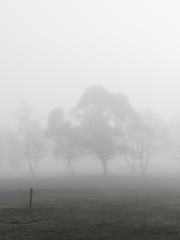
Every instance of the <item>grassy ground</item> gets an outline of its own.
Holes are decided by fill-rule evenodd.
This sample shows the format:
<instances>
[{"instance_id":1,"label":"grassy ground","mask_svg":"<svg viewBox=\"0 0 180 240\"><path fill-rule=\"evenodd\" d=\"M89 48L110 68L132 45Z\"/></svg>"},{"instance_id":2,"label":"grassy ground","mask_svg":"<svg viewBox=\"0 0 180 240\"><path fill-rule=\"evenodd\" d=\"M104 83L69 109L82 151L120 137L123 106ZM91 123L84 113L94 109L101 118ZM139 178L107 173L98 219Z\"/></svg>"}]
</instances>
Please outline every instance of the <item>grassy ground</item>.
<instances>
[{"instance_id":1,"label":"grassy ground","mask_svg":"<svg viewBox=\"0 0 180 240\"><path fill-rule=\"evenodd\" d=\"M121 179L120 183L107 180L106 187L100 187L101 183L90 182L94 184L82 184L82 180L78 180L75 185L74 181L56 188L45 188L46 184L40 187L35 187L32 210L28 208L28 189L22 187L11 189L2 188L0 192L0 239L7 240L50 240L80 239L116 240L157 239L161 240L168 239L172 240L176 239L180 240L180 191L179 187L166 186L166 184L150 184L147 180L146 183L132 181L130 184Z\"/></svg>"}]
</instances>

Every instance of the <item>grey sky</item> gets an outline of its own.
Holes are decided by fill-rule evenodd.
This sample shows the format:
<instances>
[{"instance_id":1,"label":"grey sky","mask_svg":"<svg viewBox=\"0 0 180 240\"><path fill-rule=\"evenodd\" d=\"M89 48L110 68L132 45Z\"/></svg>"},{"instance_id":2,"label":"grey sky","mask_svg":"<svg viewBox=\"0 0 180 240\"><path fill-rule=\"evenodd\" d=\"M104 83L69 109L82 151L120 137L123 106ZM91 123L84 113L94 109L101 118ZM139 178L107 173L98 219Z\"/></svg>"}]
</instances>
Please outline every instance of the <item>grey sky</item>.
<instances>
[{"instance_id":1,"label":"grey sky","mask_svg":"<svg viewBox=\"0 0 180 240\"><path fill-rule=\"evenodd\" d=\"M140 110L146 107L150 107L165 117L170 116L176 112L180 107L180 31L179 25L180 19L179 11L180 7L179 1L153 0L115 0L33 0L29 1L19 0L0 1L0 100L1 122L5 122L11 116L13 111L19 106L22 100L26 100L34 108L36 115L45 118L49 110L54 107L60 106L67 109L74 105L86 87L96 84L102 84L111 91L124 93L130 98L130 102L135 108Z\"/></svg>"}]
</instances>

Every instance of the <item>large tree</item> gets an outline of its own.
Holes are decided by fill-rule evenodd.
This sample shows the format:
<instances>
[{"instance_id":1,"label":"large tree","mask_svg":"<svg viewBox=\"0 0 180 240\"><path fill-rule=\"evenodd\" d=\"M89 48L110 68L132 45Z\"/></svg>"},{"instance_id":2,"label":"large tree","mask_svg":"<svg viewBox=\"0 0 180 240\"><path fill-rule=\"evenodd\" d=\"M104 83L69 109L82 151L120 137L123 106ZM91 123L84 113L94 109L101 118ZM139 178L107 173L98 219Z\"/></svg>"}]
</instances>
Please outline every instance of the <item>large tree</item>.
<instances>
[{"instance_id":1,"label":"large tree","mask_svg":"<svg viewBox=\"0 0 180 240\"><path fill-rule=\"evenodd\" d=\"M83 145L85 149L89 150L89 152L95 155L100 161L102 165L104 174L107 175L108 173L107 163L115 152L115 140L112 133L113 133L112 128L108 122L108 120L104 113L103 109L97 108L99 109L94 109L89 113L85 113L88 115L84 116L84 117L82 121L83 137L84 138Z\"/></svg>"},{"instance_id":2,"label":"large tree","mask_svg":"<svg viewBox=\"0 0 180 240\"><path fill-rule=\"evenodd\" d=\"M84 140L85 138L84 144L87 149L95 155L100 161L102 165L104 174L108 174L107 164L108 160L112 158L121 143L120 138L122 138L123 133L126 125L134 111L130 105L126 96L122 94L113 94L107 91L103 86L95 85L85 90L84 94L81 97L76 107L77 117L81 125L83 132Z\"/></svg>"}]
</instances>

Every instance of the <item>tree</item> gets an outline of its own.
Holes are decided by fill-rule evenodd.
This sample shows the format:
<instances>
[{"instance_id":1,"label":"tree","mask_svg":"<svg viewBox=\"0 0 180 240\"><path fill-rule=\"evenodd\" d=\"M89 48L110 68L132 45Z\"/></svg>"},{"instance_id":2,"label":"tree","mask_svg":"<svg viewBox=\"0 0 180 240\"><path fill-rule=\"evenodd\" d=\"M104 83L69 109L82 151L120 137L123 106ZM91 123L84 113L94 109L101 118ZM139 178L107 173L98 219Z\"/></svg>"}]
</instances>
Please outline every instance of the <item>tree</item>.
<instances>
[{"instance_id":1,"label":"tree","mask_svg":"<svg viewBox=\"0 0 180 240\"><path fill-rule=\"evenodd\" d=\"M108 173L107 167L107 163L114 155L118 145L120 145L120 138L122 138L123 132L126 124L133 112L132 108L129 104L128 99L125 95L121 94L113 94L107 91L103 86L96 85L87 89L81 97L76 107L77 117L79 121L83 131L85 141L84 142L86 148L91 152L95 154L99 159L102 165L104 174Z\"/></svg>"},{"instance_id":2,"label":"tree","mask_svg":"<svg viewBox=\"0 0 180 240\"><path fill-rule=\"evenodd\" d=\"M141 117L139 113L130 105L129 100L124 94L112 94L111 101L111 109L113 117L111 121L114 127L113 128L113 133L115 138L116 150L116 154L120 157L124 155L126 159L129 167L131 169L132 173L134 173L135 163L135 159L134 155L132 155L132 150L133 152L130 142L130 138L133 134L129 134L129 130L139 123ZM130 155L134 157L132 157L132 162L129 158L129 154Z\"/></svg>"},{"instance_id":3,"label":"tree","mask_svg":"<svg viewBox=\"0 0 180 240\"><path fill-rule=\"evenodd\" d=\"M135 171L135 165L138 160L140 164L140 170L142 175L146 175L146 174L150 159L155 152L156 151L162 146L163 140L163 128L161 120L152 112L146 112L141 115L141 118L137 121L135 121L127 130L126 138L126 142L127 150L125 156L129 166L132 172L133 175Z\"/></svg>"},{"instance_id":4,"label":"tree","mask_svg":"<svg viewBox=\"0 0 180 240\"><path fill-rule=\"evenodd\" d=\"M104 113L99 107L98 109L91 110L91 113L89 113L85 116L84 116L82 124L83 134L83 140L84 138L83 144L84 148L89 150L89 152L94 154L100 161L102 165L104 174L106 175L108 174L107 163L114 153L115 149L115 144L114 139L112 133L112 128L108 122Z\"/></svg>"},{"instance_id":5,"label":"tree","mask_svg":"<svg viewBox=\"0 0 180 240\"><path fill-rule=\"evenodd\" d=\"M16 112L16 117L18 121L19 127L19 132L22 140L24 144L24 151L26 159L27 159L30 171L32 177L34 177L36 173L37 167L39 161L43 156L43 155L45 148L45 142L43 136L43 131L38 121L33 119L31 115L31 111L30 107L25 104L23 104L20 109Z\"/></svg>"},{"instance_id":6,"label":"tree","mask_svg":"<svg viewBox=\"0 0 180 240\"><path fill-rule=\"evenodd\" d=\"M73 125L73 123L67 120L64 115L62 109L58 108L52 110L49 114L48 119L48 123L47 127L45 131L45 135L53 141L54 145L54 151L56 159L59 158L63 158L66 160L67 164L67 173L70 169L71 174L74 175L74 170L72 164L72 160L80 154L81 148L81 132L79 127Z\"/></svg>"}]
</instances>

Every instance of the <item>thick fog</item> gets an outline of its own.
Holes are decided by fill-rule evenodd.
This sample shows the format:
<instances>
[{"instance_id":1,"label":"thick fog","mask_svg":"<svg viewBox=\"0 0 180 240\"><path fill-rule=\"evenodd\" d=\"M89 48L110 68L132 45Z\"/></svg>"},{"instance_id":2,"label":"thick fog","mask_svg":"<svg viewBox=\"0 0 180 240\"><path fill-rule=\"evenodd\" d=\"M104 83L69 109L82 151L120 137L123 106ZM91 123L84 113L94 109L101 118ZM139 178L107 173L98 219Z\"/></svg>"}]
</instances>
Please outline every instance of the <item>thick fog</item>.
<instances>
[{"instance_id":1,"label":"thick fog","mask_svg":"<svg viewBox=\"0 0 180 240\"><path fill-rule=\"evenodd\" d=\"M179 1L157 1L129 0L125 1L109 0L74 1L70 0L64 1L55 0L51 1L36 0L28 1L16 0L0 1L0 96L1 128L12 126L17 129L18 122L15 116L17 111L25 103L31 107L33 117L39 120L44 130L47 126L49 112L56 108L62 108L66 114L76 106L84 91L94 85L101 85L109 92L113 94L120 93L128 97L129 103L135 111L141 113L146 109L150 109L170 127L175 116L179 114L180 104L179 84L180 74L179 70L180 58L180 30L178 24L180 20L179 9L180 5ZM180 170L177 149L167 150L167 144L164 149L155 153L150 161L148 168L148 173L167 174L177 174ZM100 162L96 159L91 159L82 156L73 162L77 174L89 174L94 173L98 174L102 171ZM56 164L54 160L50 159L46 156L39 164L38 169L39 175L46 173L66 175L66 162L61 161ZM11 169L11 163L2 160L1 176L6 175L5 169L9 169L9 174L29 174L28 164L25 159L19 168L15 165ZM127 164L122 158L119 162L115 157L108 165L110 173L119 174L130 174ZM175 138L177 145L179 140ZM172 156L176 150L175 157Z\"/></svg>"}]
</instances>

